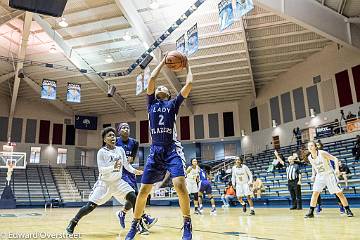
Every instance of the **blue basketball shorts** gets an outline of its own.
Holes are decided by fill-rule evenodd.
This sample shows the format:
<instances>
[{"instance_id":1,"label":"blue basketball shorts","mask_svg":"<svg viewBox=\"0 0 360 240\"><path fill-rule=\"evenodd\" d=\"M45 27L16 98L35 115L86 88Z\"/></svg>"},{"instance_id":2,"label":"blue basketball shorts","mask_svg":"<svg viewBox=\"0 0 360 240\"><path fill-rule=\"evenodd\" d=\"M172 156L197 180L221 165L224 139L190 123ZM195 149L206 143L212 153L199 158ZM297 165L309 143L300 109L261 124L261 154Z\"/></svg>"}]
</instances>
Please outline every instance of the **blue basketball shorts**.
<instances>
[{"instance_id":1,"label":"blue basketball shorts","mask_svg":"<svg viewBox=\"0 0 360 240\"><path fill-rule=\"evenodd\" d=\"M186 163L183 151L181 146L178 142L177 144L173 143L173 144L167 146L155 145L151 145L150 149L150 153L146 162L141 182L144 184L152 184L163 180L167 171L171 172L170 173L170 177L173 178L181 176L185 176L186 171L185 170L185 163Z\"/></svg>"},{"instance_id":2,"label":"blue basketball shorts","mask_svg":"<svg viewBox=\"0 0 360 240\"><path fill-rule=\"evenodd\" d=\"M207 194L212 194L212 188L211 183L207 180L202 180L200 184L199 192Z\"/></svg>"}]
</instances>

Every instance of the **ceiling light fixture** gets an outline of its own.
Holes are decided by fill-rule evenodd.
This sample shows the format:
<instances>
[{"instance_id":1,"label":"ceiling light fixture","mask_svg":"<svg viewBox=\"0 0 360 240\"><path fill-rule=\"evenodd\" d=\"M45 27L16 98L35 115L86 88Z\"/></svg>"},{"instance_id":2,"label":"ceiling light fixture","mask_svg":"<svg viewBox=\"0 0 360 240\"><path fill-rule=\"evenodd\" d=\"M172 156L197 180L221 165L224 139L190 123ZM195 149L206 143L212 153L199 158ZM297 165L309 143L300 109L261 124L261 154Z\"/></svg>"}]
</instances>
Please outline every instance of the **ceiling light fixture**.
<instances>
[{"instance_id":1,"label":"ceiling light fixture","mask_svg":"<svg viewBox=\"0 0 360 240\"><path fill-rule=\"evenodd\" d=\"M277 124L275 120L272 120L272 127L275 128L277 127Z\"/></svg>"},{"instance_id":2,"label":"ceiling light fixture","mask_svg":"<svg viewBox=\"0 0 360 240\"><path fill-rule=\"evenodd\" d=\"M49 50L49 53L53 54L57 52L57 47L56 49L55 45L52 45Z\"/></svg>"},{"instance_id":3,"label":"ceiling light fixture","mask_svg":"<svg viewBox=\"0 0 360 240\"><path fill-rule=\"evenodd\" d=\"M124 40L126 41L130 41L131 39L130 33L128 32L126 32L126 33L123 37Z\"/></svg>"},{"instance_id":4,"label":"ceiling light fixture","mask_svg":"<svg viewBox=\"0 0 360 240\"><path fill-rule=\"evenodd\" d=\"M310 116L311 118L315 118L316 116L315 110L312 108L310 108Z\"/></svg>"},{"instance_id":5,"label":"ceiling light fixture","mask_svg":"<svg viewBox=\"0 0 360 240\"><path fill-rule=\"evenodd\" d=\"M106 59L105 60L106 63L112 63L114 60L111 55L108 55Z\"/></svg>"},{"instance_id":6,"label":"ceiling light fixture","mask_svg":"<svg viewBox=\"0 0 360 240\"><path fill-rule=\"evenodd\" d=\"M60 21L58 23L59 26L62 27L68 27L68 23L67 23L65 18L63 16Z\"/></svg>"},{"instance_id":7,"label":"ceiling light fixture","mask_svg":"<svg viewBox=\"0 0 360 240\"><path fill-rule=\"evenodd\" d=\"M151 0L150 3L150 5L149 5L152 10L158 9L159 8L159 4L157 0Z\"/></svg>"}]
</instances>

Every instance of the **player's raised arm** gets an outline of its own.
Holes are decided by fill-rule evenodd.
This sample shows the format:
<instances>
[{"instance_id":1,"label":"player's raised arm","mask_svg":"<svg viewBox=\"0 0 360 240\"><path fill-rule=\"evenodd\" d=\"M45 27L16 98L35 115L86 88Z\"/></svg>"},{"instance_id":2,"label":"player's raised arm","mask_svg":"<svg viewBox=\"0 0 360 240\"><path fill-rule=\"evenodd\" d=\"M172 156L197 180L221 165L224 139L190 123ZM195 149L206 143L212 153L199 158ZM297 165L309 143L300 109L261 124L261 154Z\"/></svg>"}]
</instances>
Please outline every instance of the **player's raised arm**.
<instances>
[{"instance_id":1,"label":"player's raised arm","mask_svg":"<svg viewBox=\"0 0 360 240\"><path fill-rule=\"evenodd\" d=\"M181 95L185 98L187 98L190 93L191 89L192 89L193 77L193 76L189 63L187 65L187 74L185 86L181 89Z\"/></svg>"},{"instance_id":2,"label":"player's raised arm","mask_svg":"<svg viewBox=\"0 0 360 240\"><path fill-rule=\"evenodd\" d=\"M155 93L155 81L159 75L161 70L165 63L165 61L166 55L159 64L153 71L151 74L148 84L147 91L147 95L151 95Z\"/></svg>"},{"instance_id":3,"label":"player's raised arm","mask_svg":"<svg viewBox=\"0 0 360 240\"><path fill-rule=\"evenodd\" d=\"M253 177L252 173L248 167L246 166L245 165L245 170L249 178L249 184L253 182Z\"/></svg>"}]
</instances>

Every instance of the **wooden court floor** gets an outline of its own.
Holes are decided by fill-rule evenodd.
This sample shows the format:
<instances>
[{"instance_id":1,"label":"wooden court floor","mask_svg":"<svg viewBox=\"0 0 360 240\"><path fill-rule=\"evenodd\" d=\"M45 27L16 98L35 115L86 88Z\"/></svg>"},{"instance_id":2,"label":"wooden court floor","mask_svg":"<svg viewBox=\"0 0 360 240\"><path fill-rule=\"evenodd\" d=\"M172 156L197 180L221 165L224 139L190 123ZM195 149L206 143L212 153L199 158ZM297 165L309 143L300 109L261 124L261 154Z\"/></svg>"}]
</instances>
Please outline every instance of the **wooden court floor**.
<instances>
[{"instance_id":1,"label":"wooden court floor","mask_svg":"<svg viewBox=\"0 0 360 240\"><path fill-rule=\"evenodd\" d=\"M290 211L286 209L262 208L256 209L256 215L252 216L242 213L241 208L219 209L216 216L209 216L209 209L205 209L204 215L192 217L193 221L193 240L219 239L223 240L242 239L261 239L265 240L278 239L360 239L360 209L353 209L355 218L348 218L339 214L336 208L325 208L321 214L312 219L304 219L303 217L307 210L299 211ZM63 233L69 221L78 209L63 208L44 211L44 209L26 209L0 210L0 239L7 239L9 232L24 233L44 232L51 233ZM81 220L75 231L81 235L81 239L124 239L131 220L132 214L128 214L126 230L121 230L115 214L117 207L99 208ZM168 239L181 239L181 223L180 212L177 207L151 207L146 210L153 216L159 217L159 221L151 230L151 236L139 236L135 239L153 240Z\"/></svg>"}]
</instances>

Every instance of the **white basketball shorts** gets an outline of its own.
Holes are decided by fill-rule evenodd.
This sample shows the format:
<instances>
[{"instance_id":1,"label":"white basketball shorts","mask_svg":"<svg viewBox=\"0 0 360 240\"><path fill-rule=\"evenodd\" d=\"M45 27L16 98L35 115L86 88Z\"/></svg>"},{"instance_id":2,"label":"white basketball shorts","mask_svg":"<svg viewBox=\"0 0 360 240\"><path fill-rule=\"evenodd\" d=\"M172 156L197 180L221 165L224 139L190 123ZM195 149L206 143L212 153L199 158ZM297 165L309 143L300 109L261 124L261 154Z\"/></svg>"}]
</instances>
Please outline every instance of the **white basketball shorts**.
<instances>
[{"instance_id":1,"label":"white basketball shorts","mask_svg":"<svg viewBox=\"0 0 360 240\"><path fill-rule=\"evenodd\" d=\"M117 180L119 181L113 182L111 183L100 180L97 181L94 186L92 191L89 196L89 201L94 203L98 205L101 205L105 203L111 199L111 197L115 197L120 203L124 203L125 202L125 198L128 193L134 191L134 190L128 183L121 179Z\"/></svg>"}]
</instances>

